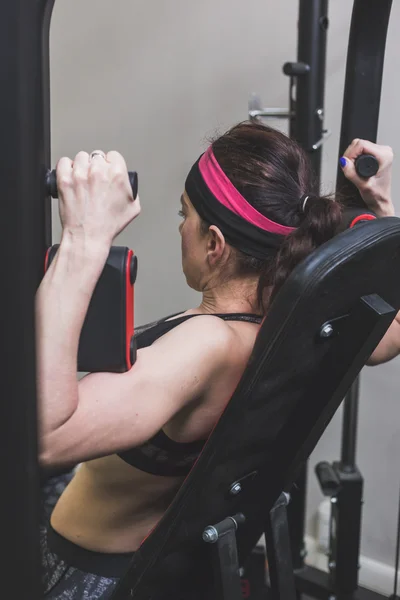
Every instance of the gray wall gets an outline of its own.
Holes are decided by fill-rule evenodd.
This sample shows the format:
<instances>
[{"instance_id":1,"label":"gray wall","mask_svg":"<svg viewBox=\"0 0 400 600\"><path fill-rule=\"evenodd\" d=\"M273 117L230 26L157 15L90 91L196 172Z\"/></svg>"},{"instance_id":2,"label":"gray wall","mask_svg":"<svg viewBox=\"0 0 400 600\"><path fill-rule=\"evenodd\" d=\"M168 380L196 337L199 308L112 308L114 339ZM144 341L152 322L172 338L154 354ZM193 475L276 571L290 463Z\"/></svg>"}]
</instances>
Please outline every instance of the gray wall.
<instances>
[{"instance_id":1,"label":"gray wall","mask_svg":"<svg viewBox=\"0 0 400 600\"><path fill-rule=\"evenodd\" d=\"M51 29L53 164L62 155L72 156L81 149L116 149L123 153L130 167L140 171L142 216L122 234L119 241L134 248L140 259L140 269L136 292L136 322L141 323L198 303L198 295L187 289L180 267L180 242L178 232L179 199L188 169L205 146L207 137L246 117L249 92L258 91L269 106L287 105L288 82L281 72L282 63L296 58L296 32L297 4L295 0L206 0L199 2L184 0L153 1L143 0L57 0ZM389 563L393 562L399 474L398 460L400 447L399 422L400 411L397 405L398 360L389 365L365 370L362 379L362 399L360 411L359 463L366 480L362 552L369 557ZM324 148L323 188L332 189L335 178L347 41L352 3L347 0L335 0L331 2L326 103L327 124L334 133ZM397 62L400 6L395 3L389 37L379 139L396 150L400 129L397 113L399 87ZM312 466L320 459L336 459L339 453L340 419L338 414L312 456ZM322 497L311 474L309 490L309 528L312 533L313 516ZM394 198L400 190L400 176L395 173ZM54 216L55 241L59 235L58 217Z\"/></svg>"}]
</instances>

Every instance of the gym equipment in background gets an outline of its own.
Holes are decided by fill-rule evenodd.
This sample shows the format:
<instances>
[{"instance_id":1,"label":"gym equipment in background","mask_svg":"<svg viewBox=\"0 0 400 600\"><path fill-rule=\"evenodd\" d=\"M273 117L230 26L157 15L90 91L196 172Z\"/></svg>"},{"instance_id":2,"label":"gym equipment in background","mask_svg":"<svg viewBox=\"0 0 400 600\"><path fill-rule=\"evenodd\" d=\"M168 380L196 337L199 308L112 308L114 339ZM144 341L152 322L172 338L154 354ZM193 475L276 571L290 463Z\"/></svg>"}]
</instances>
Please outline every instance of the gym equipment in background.
<instances>
[{"instance_id":1,"label":"gym equipment in background","mask_svg":"<svg viewBox=\"0 0 400 600\"><path fill-rule=\"evenodd\" d=\"M248 111L250 119L282 119L289 120L289 136L298 141L308 154L315 174L319 181L321 171L322 151L325 141L331 136L331 131L324 127L325 113L325 107L326 49L329 24L328 13L328 0L299 0L297 62L286 62L283 67L283 73L289 77L289 108L263 108L260 98L255 93L250 96Z\"/></svg>"},{"instance_id":2,"label":"gym equipment in background","mask_svg":"<svg viewBox=\"0 0 400 600\"><path fill-rule=\"evenodd\" d=\"M262 108L262 104L257 95L253 94L249 102L249 119L281 118L289 120L289 135L299 143L308 154L316 179L319 185L321 173L323 145L332 133L324 127L325 113L326 50L329 26L328 0L299 0L298 9L298 22L297 61L284 63L283 73L290 78L289 89L289 109ZM298 478L291 492L291 501L287 508L291 541L293 567L297 569L303 568L306 555L305 538L305 526L307 483L307 464L298 473Z\"/></svg>"},{"instance_id":3,"label":"gym equipment in background","mask_svg":"<svg viewBox=\"0 0 400 600\"><path fill-rule=\"evenodd\" d=\"M314 568L305 566L296 573L296 587L298 592L317 598L324 598L328 595L350 598L382 598L382 596L358 585L359 570L363 488L363 478L356 464L356 453L359 389L358 378L345 396L344 406L340 460L330 466L330 475L335 477L338 483L336 492L331 495L331 536L328 561L329 574ZM383 0L378 3L373 0L354 0L348 51L339 153L340 157L353 139L361 138L376 142L377 135L385 51L392 0ZM365 206L357 190L344 176L342 169L338 166L337 181L337 190L348 198L348 209ZM358 165L359 175L364 177L373 176L377 171L377 162L367 156ZM321 478L326 467L317 471L323 492L330 495ZM298 513L298 518L304 523L304 506L302 506L303 514Z\"/></svg>"},{"instance_id":4,"label":"gym equipment in background","mask_svg":"<svg viewBox=\"0 0 400 600\"><path fill-rule=\"evenodd\" d=\"M249 118L289 118L289 135L296 139L308 153L316 175L320 180L322 147L330 132L323 128L324 108L325 64L328 23L328 0L299 0L298 39L298 59L296 63L285 63L283 70L290 78L289 109L263 109L259 98L253 95L249 104ZM377 3L372 0L355 0L353 10L348 52L339 157L347 147L355 137L376 141L386 39L392 0ZM298 590L319 597L326 593L332 594L351 593L358 589L358 594L368 594L367 590L358 588L359 547L361 528L361 492L354 481L354 494L342 493L340 504L342 516L338 543L329 560L330 577L320 571L306 567L305 528L307 484L307 465L304 464L291 491L291 501L288 507L293 566L298 574L297 583ZM357 427L358 385L357 380L346 396L342 436L342 458L344 469L353 472L356 480L355 453ZM337 190L345 194L349 200L344 213L342 229L364 220L357 210L364 212L367 219L374 217L366 208L356 189L338 168ZM379 167L374 156L362 155L356 162L357 173L362 177L370 177L376 174ZM351 514L355 510L350 528L343 527L344 517ZM318 583L308 585L308 579ZM351 476L345 480L350 484Z\"/></svg>"}]
</instances>

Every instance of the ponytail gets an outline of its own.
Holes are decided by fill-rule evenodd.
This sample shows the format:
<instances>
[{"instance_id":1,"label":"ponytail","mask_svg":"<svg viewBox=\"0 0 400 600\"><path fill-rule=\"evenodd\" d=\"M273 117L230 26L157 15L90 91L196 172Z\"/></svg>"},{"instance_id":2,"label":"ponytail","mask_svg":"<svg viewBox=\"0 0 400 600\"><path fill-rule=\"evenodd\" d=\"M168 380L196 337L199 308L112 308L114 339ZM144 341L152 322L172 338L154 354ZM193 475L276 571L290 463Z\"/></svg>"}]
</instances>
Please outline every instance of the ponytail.
<instances>
[{"instance_id":1,"label":"ponytail","mask_svg":"<svg viewBox=\"0 0 400 600\"><path fill-rule=\"evenodd\" d=\"M269 262L265 270L261 275L258 288L258 300L261 306L271 303L295 267L317 248L332 238L337 232L342 220L342 207L340 203L328 196L309 196L303 203L303 217L299 225L294 232L287 236L276 257L275 261ZM269 297L265 298L268 291Z\"/></svg>"}]
</instances>

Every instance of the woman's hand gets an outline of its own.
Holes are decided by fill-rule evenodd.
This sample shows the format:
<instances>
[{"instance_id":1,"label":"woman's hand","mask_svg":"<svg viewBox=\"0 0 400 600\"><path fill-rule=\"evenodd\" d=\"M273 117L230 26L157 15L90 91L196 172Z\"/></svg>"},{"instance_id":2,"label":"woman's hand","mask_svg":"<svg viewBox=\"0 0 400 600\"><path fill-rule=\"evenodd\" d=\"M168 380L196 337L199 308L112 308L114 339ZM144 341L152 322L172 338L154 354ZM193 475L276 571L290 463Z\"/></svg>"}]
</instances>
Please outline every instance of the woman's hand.
<instances>
[{"instance_id":1,"label":"woman's hand","mask_svg":"<svg viewBox=\"0 0 400 600\"><path fill-rule=\"evenodd\" d=\"M342 168L345 175L358 189L362 198L369 209L376 213L377 217L394 216L395 212L391 197L391 187L393 155L392 147L384 146L375 144L369 141L359 139L355 139L346 150L341 161ZM376 175L367 179L359 177L356 171L355 164L356 159L363 154L371 154L376 158L379 164L379 169Z\"/></svg>"},{"instance_id":2,"label":"woman's hand","mask_svg":"<svg viewBox=\"0 0 400 600\"><path fill-rule=\"evenodd\" d=\"M105 243L111 246L113 240L140 212L140 202L139 197L134 199L124 158L117 152L110 152L106 155L101 151L96 151L90 155L85 152L80 152L73 161L68 158L62 158L57 165L57 182L59 193L59 208L63 231L75 238Z\"/></svg>"}]
</instances>

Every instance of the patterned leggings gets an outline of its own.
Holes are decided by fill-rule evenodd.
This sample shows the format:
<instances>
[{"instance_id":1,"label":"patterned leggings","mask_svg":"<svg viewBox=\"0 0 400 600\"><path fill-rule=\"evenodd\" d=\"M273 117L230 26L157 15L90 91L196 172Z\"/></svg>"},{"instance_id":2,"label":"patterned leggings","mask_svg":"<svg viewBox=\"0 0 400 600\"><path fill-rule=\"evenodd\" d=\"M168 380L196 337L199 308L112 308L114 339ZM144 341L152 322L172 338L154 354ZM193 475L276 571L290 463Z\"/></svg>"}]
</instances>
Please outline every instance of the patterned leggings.
<instances>
[{"instance_id":1,"label":"patterned leggings","mask_svg":"<svg viewBox=\"0 0 400 600\"><path fill-rule=\"evenodd\" d=\"M107 578L84 572L67 564L49 549L47 538L47 530L51 514L60 496L73 477L74 472L50 478L42 488L42 511L40 532L42 564L42 580L45 593L43 597L47 600L109 600L118 582L118 578Z\"/></svg>"}]
</instances>

